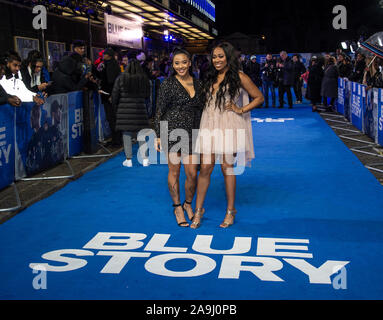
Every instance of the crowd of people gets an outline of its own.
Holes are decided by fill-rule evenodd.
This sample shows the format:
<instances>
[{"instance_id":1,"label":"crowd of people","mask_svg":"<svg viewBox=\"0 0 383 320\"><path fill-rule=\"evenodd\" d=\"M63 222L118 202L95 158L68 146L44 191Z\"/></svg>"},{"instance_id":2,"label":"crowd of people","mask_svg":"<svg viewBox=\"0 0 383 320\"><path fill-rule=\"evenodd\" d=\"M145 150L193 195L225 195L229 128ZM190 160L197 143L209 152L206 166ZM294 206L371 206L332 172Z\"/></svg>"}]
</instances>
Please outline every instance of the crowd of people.
<instances>
[{"instance_id":1,"label":"crowd of people","mask_svg":"<svg viewBox=\"0 0 383 320\"><path fill-rule=\"evenodd\" d=\"M49 95L81 90L98 90L105 109L106 117L112 132L112 144L130 146L131 136L129 132L140 123L146 125L145 115L141 114L137 119L131 116L141 110L142 99L147 100L151 94L150 87L144 86L136 88L141 94L138 106L128 100L118 108L120 96L116 87L126 85L126 82L116 81L123 73L138 73L138 66L143 74L135 76L139 78L144 75L147 80L165 79L170 77L174 71L172 64L172 56L166 54L149 56L142 51L116 52L111 47L101 51L93 62L86 55L86 46L83 41L77 40L72 43L72 52L66 52L61 60L55 63L54 70L48 71L42 54L35 50L30 51L26 59L22 60L17 52L9 51L0 57L0 104L8 103L13 106L19 106L23 102L34 102L38 105L43 104L45 98ZM305 98L311 101L313 111L318 111L320 106L332 108L338 96L338 77L365 84L368 89L372 87L383 88L382 59L367 57L358 52L354 61L339 48L334 54L316 55L312 56L307 67L303 64L301 56L297 54L290 56L283 50L278 56L268 53L263 62L258 64L256 55L247 56L236 53L240 68L262 92L264 97L264 107L284 107L286 94L288 107L292 109L294 104L300 104L303 100L303 88L306 88ZM203 82L207 77L212 58L208 55L191 55L191 75ZM297 100L293 101L292 89ZM126 151L129 160L130 151Z\"/></svg>"},{"instance_id":2,"label":"crowd of people","mask_svg":"<svg viewBox=\"0 0 383 320\"><path fill-rule=\"evenodd\" d=\"M269 97L271 96L272 107L276 107L276 102L279 102L279 108L283 108L284 102L284 96L286 92L289 108L293 108L292 93L293 89L296 99L295 104L302 104L303 96L302 92L304 87L306 88L305 98L311 101L313 111L319 111L321 105L325 109L333 108L335 102L338 97L338 77L344 78L350 81L360 83L366 86L368 91L371 87L379 88L383 88L383 71L382 73L383 60L377 57L367 56L361 53L357 53L354 60L338 48L334 54L327 53L323 55L313 55L310 60L306 69L299 54L294 54L291 59L286 52L282 51L279 57L267 54L264 63L258 63L255 55L250 56L249 60L244 54L240 58L242 66L242 70L250 76L254 83L261 88L265 98L265 102L264 106L268 109L270 101ZM278 100L276 92L278 92Z\"/></svg>"},{"instance_id":3,"label":"crowd of people","mask_svg":"<svg viewBox=\"0 0 383 320\"><path fill-rule=\"evenodd\" d=\"M280 108L284 108L284 97L286 93L289 108L293 108L292 88L296 98L295 103L302 103L303 97L302 91L303 83L307 83L306 98L311 101L315 112L319 104L332 108L337 97L338 77L365 84L369 87L383 87L382 70L382 59L369 59L359 53L353 63L347 55L339 51L334 55L312 56L308 68L303 64L300 55L296 54L291 57L284 50L277 57L267 53L264 63L258 64L255 54L248 59L238 53L231 44L224 42L215 46L210 56L193 56L184 49L176 49L171 56L157 57L146 56L144 52L131 51L121 56L111 48L105 48L93 62L85 56L85 44L81 41L74 41L72 52L67 52L51 73L47 71L43 57L38 51L31 51L24 62L16 52L10 50L0 60L0 104L6 103L18 107L23 102L35 102L36 106L42 105L48 95L81 90L99 91L112 134L112 144L124 147L126 159L122 165L126 167L132 167L132 139L137 138L144 167L149 165L147 144L136 137L140 131L151 127L147 111L146 102L151 93L151 81L162 78L157 97L154 127L157 137L155 144L157 151L165 152L169 166L168 184L177 222L181 227L189 226L183 214L184 210L192 222L190 226L196 228L200 227L205 210L203 205L215 163L219 160L224 178L227 201L226 215L220 226L226 228L233 224L236 213L235 204L236 181L234 171L235 158L243 167L250 165L254 155L250 113L254 108L269 107L269 93L271 92L272 107L276 107L277 99ZM181 161L186 173L185 191L186 200L181 205L179 180ZM172 139L172 132L179 129L187 133L188 139ZM190 207L196 193L196 211ZM212 132L221 132L221 137L210 136ZM164 129L160 125L164 120L168 126ZM194 129L198 131L197 137L193 133Z\"/></svg>"}]
</instances>

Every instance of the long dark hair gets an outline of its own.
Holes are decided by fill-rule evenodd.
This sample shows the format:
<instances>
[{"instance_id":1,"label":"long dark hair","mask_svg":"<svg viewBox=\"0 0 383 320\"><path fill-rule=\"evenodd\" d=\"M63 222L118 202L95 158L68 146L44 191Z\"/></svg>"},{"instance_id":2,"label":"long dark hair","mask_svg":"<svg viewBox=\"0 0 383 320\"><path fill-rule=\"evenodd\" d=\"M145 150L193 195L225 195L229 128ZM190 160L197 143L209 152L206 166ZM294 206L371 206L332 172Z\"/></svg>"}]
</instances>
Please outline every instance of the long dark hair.
<instances>
[{"instance_id":1,"label":"long dark hair","mask_svg":"<svg viewBox=\"0 0 383 320\"><path fill-rule=\"evenodd\" d=\"M150 86L149 79L141 67L140 62L134 58L129 60L128 64L124 72L121 76L122 77L123 89L127 91L133 95L141 97L148 97L150 94Z\"/></svg>"},{"instance_id":2,"label":"long dark hair","mask_svg":"<svg viewBox=\"0 0 383 320\"><path fill-rule=\"evenodd\" d=\"M224 102L224 97L227 91L228 91L231 100L234 101L238 94L241 87L241 83L240 79L239 74L240 69L239 58L234 47L230 43L226 42L223 42L215 46L214 46L211 52L211 58L213 55L213 53L216 48L222 48L225 54L227 62L228 68L224 79L220 84L218 90L216 94L217 100L216 98L215 106L223 110L222 102ZM204 89L208 103L212 97L212 88L213 84L217 82L218 72L214 66L212 60L214 59L211 59L210 65L205 78Z\"/></svg>"},{"instance_id":3,"label":"long dark hair","mask_svg":"<svg viewBox=\"0 0 383 320\"><path fill-rule=\"evenodd\" d=\"M173 61L175 56L179 54L183 54L187 56L190 62L192 62L191 55L187 50L181 48L177 48L172 52L171 57L171 76L174 76L178 73L174 70L173 65ZM194 76L194 75L192 71L192 66L190 66L189 69L189 73L193 78Z\"/></svg>"}]
</instances>

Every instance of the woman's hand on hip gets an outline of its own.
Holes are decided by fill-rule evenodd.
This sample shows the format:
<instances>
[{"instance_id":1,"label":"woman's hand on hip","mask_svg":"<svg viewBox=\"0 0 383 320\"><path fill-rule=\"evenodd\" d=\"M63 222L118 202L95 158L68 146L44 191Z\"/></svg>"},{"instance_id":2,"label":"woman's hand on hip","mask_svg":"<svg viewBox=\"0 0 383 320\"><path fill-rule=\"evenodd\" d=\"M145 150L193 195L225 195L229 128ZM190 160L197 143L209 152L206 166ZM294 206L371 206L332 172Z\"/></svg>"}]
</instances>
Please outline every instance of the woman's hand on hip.
<instances>
[{"instance_id":1,"label":"woman's hand on hip","mask_svg":"<svg viewBox=\"0 0 383 320\"><path fill-rule=\"evenodd\" d=\"M161 140L162 139L158 138L155 140L155 148L157 152L161 152L162 151Z\"/></svg>"}]
</instances>

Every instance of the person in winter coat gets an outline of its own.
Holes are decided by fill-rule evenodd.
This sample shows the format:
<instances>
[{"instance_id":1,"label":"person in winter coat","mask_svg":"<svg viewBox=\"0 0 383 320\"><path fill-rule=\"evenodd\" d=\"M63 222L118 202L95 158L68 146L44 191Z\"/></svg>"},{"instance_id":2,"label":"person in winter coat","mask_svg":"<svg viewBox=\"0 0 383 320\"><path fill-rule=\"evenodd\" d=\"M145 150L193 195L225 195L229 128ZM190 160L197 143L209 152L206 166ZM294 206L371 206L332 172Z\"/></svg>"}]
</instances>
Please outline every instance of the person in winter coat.
<instances>
[{"instance_id":1,"label":"person in winter coat","mask_svg":"<svg viewBox=\"0 0 383 320\"><path fill-rule=\"evenodd\" d=\"M14 100L18 102L18 106L23 102L33 102L39 105L43 105L44 100L40 98L33 92L28 89L25 85L21 78L20 67L21 69L21 58L17 52L13 51L7 51L5 58L5 63L6 63L4 75L0 78L0 86L4 89L9 99L9 96L16 97L18 98Z\"/></svg>"},{"instance_id":2,"label":"person in winter coat","mask_svg":"<svg viewBox=\"0 0 383 320\"><path fill-rule=\"evenodd\" d=\"M282 75L283 77L281 82L279 85L279 101L280 105L279 108L283 108L284 102L284 94L287 93L289 108L292 108L293 106L291 87L294 85L294 73L293 64L287 53L283 50L280 54L281 62L279 63L279 67L282 68Z\"/></svg>"},{"instance_id":3,"label":"person in winter coat","mask_svg":"<svg viewBox=\"0 0 383 320\"><path fill-rule=\"evenodd\" d=\"M338 64L337 64L339 75L340 77L349 79L350 75L351 77L352 69L352 65L347 62L347 58L345 54L344 53L340 53L338 56Z\"/></svg>"},{"instance_id":4,"label":"person in winter coat","mask_svg":"<svg viewBox=\"0 0 383 320\"><path fill-rule=\"evenodd\" d=\"M18 97L7 94L7 93L1 85L0 86L0 105L7 104L17 107L21 105L21 101ZM6 67L7 65L5 56L1 56L0 59L0 79L5 75L6 71Z\"/></svg>"},{"instance_id":5,"label":"person in winter coat","mask_svg":"<svg viewBox=\"0 0 383 320\"><path fill-rule=\"evenodd\" d=\"M302 80L301 76L305 73L306 69L304 65L300 60L298 55L297 54L293 56L293 65L294 83L293 87L296 98L296 103L302 103Z\"/></svg>"},{"instance_id":6,"label":"person in winter coat","mask_svg":"<svg viewBox=\"0 0 383 320\"><path fill-rule=\"evenodd\" d=\"M275 87L277 87L276 82L275 84L276 68L275 63L273 59L272 54L267 54L265 63L263 63L261 69L262 85L263 93L265 100L265 107L268 108L269 106L269 90L271 90L272 102L272 106L275 107L276 103L276 98Z\"/></svg>"},{"instance_id":7,"label":"person in winter coat","mask_svg":"<svg viewBox=\"0 0 383 320\"><path fill-rule=\"evenodd\" d=\"M96 76L100 79L101 99L104 106L105 110L106 117L110 127L112 134L112 145L117 146L121 146L121 136L119 131L115 130L116 114L113 106L110 99L114 86L116 80L121 73L121 70L118 62L115 58L115 53L113 49L107 48L104 52L103 58L103 62L99 66L96 72Z\"/></svg>"},{"instance_id":8,"label":"person in winter coat","mask_svg":"<svg viewBox=\"0 0 383 320\"><path fill-rule=\"evenodd\" d=\"M357 56L357 58L354 65L353 72L351 73L350 80L354 82L362 83L363 79L364 71L366 67L365 56L362 54L358 53Z\"/></svg>"},{"instance_id":9,"label":"person in winter coat","mask_svg":"<svg viewBox=\"0 0 383 320\"><path fill-rule=\"evenodd\" d=\"M325 70L324 71L324 76L322 81L321 94L322 98L323 96L324 106L328 108L328 103L327 99L329 98L331 99L329 107L330 108L334 107L334 103L338 96L338 80L339 74L338 69L336 65L336 61L335 57L330 57L328 64Z\"/></svg>"},{"instance_id":10,"label":"person in winter coat","mask_svg":"<svg viewBox=\"0 0 383 320\"><path fill-rule=\"evenodd\" d=\"M123 163L124 166L131 167L132 165L132 138L136 136L139 131L150 127L146 108L145 99L149 97L150 93L150 83L148 78L137 59L129 59L125 72L120 75L115 82L112 93L112 102L113 106L116 106L116 124L115 129L121 131L126 159ZM143 152L141 155L143 160L143 165L148 167L149 163L147 153ZM143 150L143 146L146 142L139 141L139 150Z\"/></svg>"},{"instance_id":11,"label":"person in winter coat","mask_svg":"<svg viewBox=\"0 0 383 320\"><path fill-rule=\"evenodd\" d=\"M23 65L20 70L22 77L22 79L26 87L31 91L37 93L42 92L46 97L46 92L49 87L49 83L45 80L45 76L42 71L44 64L43 58L39 56L34 56L28 64Z\"/></svg>"},{"instance_id":12,"label":"person in winter coat","mask_svg":"<svg viewBox=\"0 0 383 320\"><path fill-rule=\"evenodd\" d=\"M244 70L246 74L250 77L254 84L256 84L257 87L261 87L262 85L261 76L260 65L256 60L256 56L254 55L250 57L250 60L246 66L246 67Z\"/></svg>"},{"instance_id":13,"label":"person in winter coat","mask_svg":"<svg viewBox=\"0 0 383 320\"><path fill-rule=\"evenodd\" d=\"M309 67L309 71L307 83L307 89L306 98L311 100L312 106L312 110L313 112L317 111L317 104L321 102L321 88L323 77L323 60L319 59L314 55L311 60L311 66Z\"/></svg>"},{"instance_id":14,"label":"person in winter coat","mask_svg":"<svg viewBox=\"0 0 383 320\"><path fill-rule=\"evenodd\" d=\"M73 60L70 56L66 56L59 62L58 67L53 73L52 78L53 83L49 93L54 94L65 93L80 90L85 87L90 77L89 73L85 75L81 78L79 82L75 82L78 76L78 72L77 70L78 66L75 60Z\"/></svg>"}]
</instances>

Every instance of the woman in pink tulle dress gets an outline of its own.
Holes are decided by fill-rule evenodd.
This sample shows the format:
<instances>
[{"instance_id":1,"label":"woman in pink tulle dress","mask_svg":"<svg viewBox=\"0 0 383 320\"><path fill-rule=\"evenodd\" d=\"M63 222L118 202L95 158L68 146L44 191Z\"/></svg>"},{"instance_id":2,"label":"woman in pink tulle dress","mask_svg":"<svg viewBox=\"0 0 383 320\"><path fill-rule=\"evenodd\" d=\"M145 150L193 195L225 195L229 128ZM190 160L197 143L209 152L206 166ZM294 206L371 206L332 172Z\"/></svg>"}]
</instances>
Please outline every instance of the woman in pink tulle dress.
<instances>
[{"instance_id":1,"label":"woman in pink tulle dress","mask_svg":"<svg viewBox=\"0 0 383 320\"><path fill-rule=\"evenodd\" d=\"M201 166L197 186L196 211L190 228L199 228L204 211L203 205L210 182L210 177L217 160L220 163L225 183L227 202L226 216L219 227L226 228L233 224L236 213L235 205L236 173L233 163L237 163L237 169L242 167L249 166L251 161L254 157L254 152L250 110L260 106L264 101L262 93L246 74L240 71L239 60L234 48L231 44L224 42L212 49L210 69L205 78L204 84L207 97L206 105L202 115L196 146L196 151L201 154ZM249 95L253 100L249 104Z\"/></svg>"}]
</instances>

